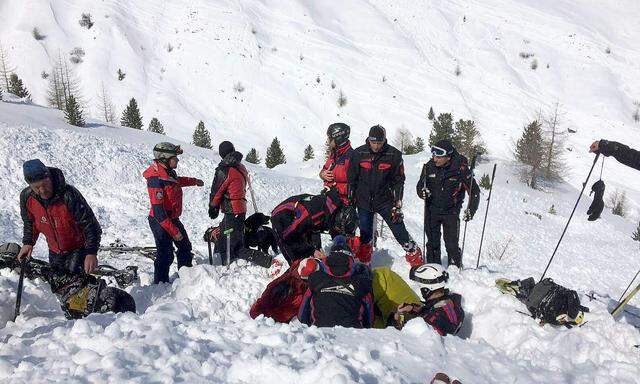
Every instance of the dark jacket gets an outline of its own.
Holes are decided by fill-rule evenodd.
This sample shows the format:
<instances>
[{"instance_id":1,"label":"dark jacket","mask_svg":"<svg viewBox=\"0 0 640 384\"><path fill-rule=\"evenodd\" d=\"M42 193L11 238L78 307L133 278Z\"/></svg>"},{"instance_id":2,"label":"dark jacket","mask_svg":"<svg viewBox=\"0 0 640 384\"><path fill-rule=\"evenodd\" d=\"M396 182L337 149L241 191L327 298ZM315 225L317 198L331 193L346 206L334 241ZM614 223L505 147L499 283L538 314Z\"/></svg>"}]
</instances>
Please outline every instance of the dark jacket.
<instances>
[{"instance_id":1,"label":"dark jacket","mask_svg":"<svg viewBox=\"0 0 640 384\"><path fill-rule=\"evenodd\" d=\"M223 213L236 215L246 213L246 190L248 173L245 167L241 163L243 155L239 152L235 151L226 156L219 164L216 169L214 179L212 183L210 195L210 207L219 207Z\"/></svg>"},{"instance_id":2,"label":"dark jacket","mask_svg":"<svg viewBox=\"0 0 640 384\"><path fill-rule=\"evenodd\" d=\"M402 156L401 152L387 143L384 144L380 152L374 153L367 143L354 150L349 167L348 178L349 200L358 207L370 211L377 211L384 207L398 204L402 200L405 177Z\"/></svg>"},{"instance_id":3,"label":"dark jacket","mask_svg":"<svg viewBox=\"0 0 640 384\"><path fill-rule=\"evenodd\" d=\"M638 170L640 170L640 151L634 150L623 144L614 141L600 140L599 145L599 152L605 156L612 156L621 163Z\"/></svg>"},{"instance_id":4,"label":"dark jacket","mask_svg":"<svg viewBox=\"0 0 640 384\"><path fill-rule=\"evenodd\" d=\"M455 335L460 329L463 323L465 315L461 304L462 298L459 294L451 293L446 289L443 296L422 303L422 305L413 305L413 309L410 313L410 317L418 316L422 317L424 321L434 328L441 336L445 336L449 334Z\"/></svg>"},{"instance_id":5,"label":"dark jacket","mask_svg":"<svg viewBox=\"0 0 640 384\"><path fill-rule=\"evenodd\" d=\"M157 161L153 161L153 163L142 173L147 182L147 188L150 199L151 207L149 216L155 218L163 229L172 237L176 235L180 232L173 220L179 218L182 212L182 198L183 196L182 187L193 186L197 185L198 179L187 177L178 177L175 170L166 168L165 166Z\"/></svg>"},{"instance_id":6,"label":"dark jacket","mask_svg":"<svg viewBox=\"0 0 640 384\"><path fill-rule=\"evenodd\" d=\"M331 151L321 171L328 170L334 171L334 181L330 182L324 181L324 187L336 187L340 194L341 198L345 204L348 202L347 192L348 188L348 171L352 155L353 155L354 151L351 146L350 141L346 141L341 147Z\"/></svg>"},{"instance_id":7,"label":"dark jacket","mask_svg":"<svg viewBox=\"0 0 640 384\"><path fill-rule=\"evenodd\" d=\"M291 259L299 259L312 256L316 248L312 241L312 235L327 231L331 228L333 213L343 204L338 194L333 190L325 194L317 195L303 194L290 197L275 207L271 214L272 227L276 233L280 245L286 248L283 252L291 252Z\"/></svg>"},{"instance_id":8,"label":"dark jacket","mask_svg":"<svg viewBox=\"0 0 640 384\"><path fill-rule=\"evenodd\" d=\"M308 278L308 289L304 296L298 317L300 321L306 324L321 327L331 327L340 326L354 328L371 328L373 324L373 307L372 278L369 269L362 264L353 265L348 272L341 276L334 275L326 265L321 263L318 271L312 273Z\"/></svg>"},{"instance_id":9,"label":"dark jacket","mask_svg":"<svg viewBox=\"0 0 640 384\"><path fill-rule=\"evenodd\" d=\"M54 189L54 194L52 198L45 201L39 197L28 187L21 192L20 199L21 216L23 221L23 244L34 246L41 232L46 238L50 253L64 253L76 250L83 249L89 254L96 254L100 244L102 230L92 210L80 192L74 187L67 184L61 170L56 168L49 168Z\"/></svg>"},{"instance_id":10,"label":"dark jacket","mask_svg":"<svg viewBox=\"0 0 640 384\"><path fill-rule=\"evenodd\" d=\"M426 180L426 188L429 190L430 194L427 198L429 212L435 214L455 215L459 214L461 208L465 197L465 192L470 196L468 208L474 215L479 205L479 188L468 165L466 157L454 151L448 164L443 167L437 167L434 161L430 160L424 166L419 180L416 186L417 194L421 195Z\"/></svg>"}]
</instances>

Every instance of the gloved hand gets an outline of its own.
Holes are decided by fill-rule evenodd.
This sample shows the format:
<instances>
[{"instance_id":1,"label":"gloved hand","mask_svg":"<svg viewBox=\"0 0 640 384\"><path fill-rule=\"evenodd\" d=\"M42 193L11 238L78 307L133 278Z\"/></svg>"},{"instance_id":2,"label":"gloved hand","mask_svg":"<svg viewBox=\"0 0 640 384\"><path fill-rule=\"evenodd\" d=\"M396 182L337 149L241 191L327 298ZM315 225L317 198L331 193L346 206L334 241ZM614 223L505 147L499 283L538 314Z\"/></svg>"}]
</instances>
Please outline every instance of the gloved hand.
<instances>
[{"instance_id":1,"label":"gloved hand","mask_svg":"<svg viewBox=\"0 0 640 384\"><path fill-rule=\"evenodd\" d=\"M469 209L465 209L463 216L463 221L467 222L473 219L473 215L474 216Z\"/></svg>"},{"instance_id":2,"label":"gloved hand","mask_svg":"<svg viewBox=\"0 0 640 384\"><path fill-rule=\"evenodd\" d=\"M206 230L204 235L203 238L205 242L217 242L218 239L220 234L220 227L211 227Z\"/></svg>"},{"instance_id":3,"label":"gloved hand","mask_svg":"<svg viewBox=\"0 0 640 384\"><path fill-rule=\"evenodd\" d=\"M210 206L208 212L208 214L211 219L215 219L218 217L219 213L219 207L214 207Z\"/></svg>"},{"instance_id":4,"label":"gloved hand","mask_svg":"<svg viewBox=\"0 0 640 384\"><path fill-rule=\"evenodd\" d=\"M418 190L418 197L423 200L429 197L430 195L430 190L428 189L422 189Z\"/></svg>"},{"instance_id":5,"label":"gloved hand","mask_svg":"<svg viewBox=\"0 0 640 384\"><path fill-rule=\"evenodd\" d=\"M400 207L393 207L391 210L391 221L394 223L401 223L403 220L403 213Z\"/></svg>"}]
</instances>

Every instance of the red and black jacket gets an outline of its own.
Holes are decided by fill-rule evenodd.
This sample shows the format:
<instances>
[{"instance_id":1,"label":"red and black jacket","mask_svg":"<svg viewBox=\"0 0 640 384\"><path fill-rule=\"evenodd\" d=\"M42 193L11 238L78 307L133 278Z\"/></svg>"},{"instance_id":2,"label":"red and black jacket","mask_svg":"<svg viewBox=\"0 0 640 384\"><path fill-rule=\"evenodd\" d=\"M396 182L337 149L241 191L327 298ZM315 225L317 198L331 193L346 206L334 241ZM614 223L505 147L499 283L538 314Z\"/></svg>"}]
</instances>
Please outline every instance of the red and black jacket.
<instances>
[{"instance_id":1,"label":"red and black jacket","mask_svg":"<svg viewBox=\"0 0 640 384\"><path fill-rule=\"evenodd\" d=\"M599 145L598 151L605 156L612 156L621 163L638 170L640 170L640 151L634 150L623 144L614 141L600 140Z\"/></svg>"},{"instance_id":2,"label":"red and black jacket","mask_svg":"<svg viewBox=\"0 0 640 384\"><path fill-rule=\"evenodd\" d=\"M335 150L332 150L327 160L322 169L322 171L329 170L334 173L334 181L330 182L324 181L324 186L331 188L332 187L336 187L339 193L341 198L345 204L348 202L348 171L351 158L354 151L351 147L350 141L348 141Z\"/></svg>"},{"instance_id":3,"label":"red and black jacket","mask_svg":"<svg viewBox=\"0 0 640 384\"><path fill-rule=\"evenodd\" d=\"M402 155L400 151L386 143L378 153L374 153L368 143L355 149L351 159L348 174L348 192L351 202L358 207L370 211L378 211L384 207L397 204L402 201L405 176Z\"/></svg>"},{"instance_id":4,"label":"red and black jacket","mask_svg":"<svg viewBox=\"0 0 640 384\"><path fill-rule=\"evenodd\" d=\"M371 274L367 267L362 264L353 264L344 275L336 276L325 263L319 263L320 269L310 274L307 281L308 287L299 310L298 318L303 323L320 327L333 327L338 326L354 328L372 328L374 316L373 309L373 295Z\"/></svg>"},{"instance_id":5,"label":"red and black jacket","mask_svg":"<svg viewBox=\"0 0 640 384\"><path fill-rule=\"evenodd\" d=\"M478 207L480 191L478 186L469 167L466 157L454 151L448 164L442 167L437 167L433 159L429 160L424 166L419 180L416 186L417 193L420 194L425 185L425 177L426 179L426 187L431 194L427 198L427 204L430 213L435 214L449 215L452 214L456 215L460 212L465 196L465 191L469 196L468 208L474 215Z\"/></svg>"},{"instance_id":6,"label":"red and black jacket","mask_svg":"<svg viewBox=\"0 0 640 384\"><path fill-rule=\"evenodd\" d=\"M438 332L441 336L445 336L449 334L455 335L461 328L464 320L465 315L461 304L462 298L459 294L451 293L446 289L444 296L424 302L421 307L417 307L415 313L421 317Z\"/></svg>"},{"instance_id":7,"label":"red and black jacket","mask_svg":"<svg viewBox=\"0 0 640 384\"><path fill-rule=\"evenodd\" d=\"M303 194L290 197L275 207L271 214L272 227L276 233L279 244L286 257L292 260L300 259L312 256L316 248L313 243L312 234L328 231L331 227L333 214L342 204L339 194L333 189L325 194L317 195Z\"/></svg>"},{"instance_id":8,"label":"red and black jacket","mask_svg":"<svg viewBox=\"0 0 640 384\"><path fill-rule=\"evenodd\" d=\"M248 173L245 167L241 164L242 154L236 151L229 154L220 162L216 169L214 179L212 183L210 195L210 207L219 207L223 213L236 215L246 213L246 189Z\"/></svg>"},{"instance_id":9,"label":"red and black jacket","mask_svg":"<svg viewBox=\"0 0 640 384\"><path fill-rule=\"evenodd\" d=\"M54 189L53 197L47 200L43 200L39 197L28 187L23 190L20 195L20 206L23 223L23 245L35 245L40 233L45 236L50 253L65 253L77 250L83 249L89 254L96 254L100 244L102 230L92 210L80 192L74 187L67 184L61 170L49 167Z\"/></svg>"},{"instance_id":10,"label":"red and black jacket","mask_svg":"<svg viewBox=\"0 0 640 384\"><path fill-rule=\"evenodd\" d=\"M179 230L172 220L179 218L182 212L182 187L193 186L197 185L198 179L186 177L178 177L174 170L168 168L160 162L154 160L152 164L142 173L147 181L147 187L151 205L149 216L155 218L166 232L172 237L178 234Z\"/></svg>"}]
</instances>

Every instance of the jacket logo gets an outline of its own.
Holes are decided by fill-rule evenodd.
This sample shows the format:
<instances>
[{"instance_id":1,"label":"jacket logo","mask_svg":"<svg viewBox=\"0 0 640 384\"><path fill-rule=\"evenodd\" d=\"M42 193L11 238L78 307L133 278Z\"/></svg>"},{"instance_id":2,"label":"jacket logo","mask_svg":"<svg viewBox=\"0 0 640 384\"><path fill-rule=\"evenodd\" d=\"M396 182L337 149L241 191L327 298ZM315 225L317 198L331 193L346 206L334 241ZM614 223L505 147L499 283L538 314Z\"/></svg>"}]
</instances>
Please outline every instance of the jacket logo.
<instances>
[{"instance_id":1,"label":"jacket logo","mask_svg":"<svg viewBox=\"0 0 640 384\"><path fill-rule=\"evenodd\" d=\"M42 223L46 223L47 221L47 220L46 216L42 216L40 220Z\"/></svg>"},{"instance_id":2,"label":"jacket logo","mask_svg":"<svg viewBox=\"0 0 640 384\"><path fill-rule=\"evenodd\" d=\"M429 174L428 177L431 178L435 178L436 176L435 172L434 174Z\"/></svg>"},{"instance_id":3,"label":"jacket logo","mask_svg":"<svg viewBox=\"0 0 640 384\"><path fill-rule=\"evenodd\" d=\"M347 286L341 285L337 286L329 287L321 289L321 291L319 292L326 293L334 293L351 296L355 296L355 289L351 283Z\"/></svg>"},{"instance_id":4,"label":"jacket logo","mask_svg":"<svg viewBox=\"0 0 640 384\"><path fill-rule=\"evenodd\" d=\"M158 200L162 200L163 198L163 191L157 191L155 194L156 199Z\"/></svg>"}]
</instances>

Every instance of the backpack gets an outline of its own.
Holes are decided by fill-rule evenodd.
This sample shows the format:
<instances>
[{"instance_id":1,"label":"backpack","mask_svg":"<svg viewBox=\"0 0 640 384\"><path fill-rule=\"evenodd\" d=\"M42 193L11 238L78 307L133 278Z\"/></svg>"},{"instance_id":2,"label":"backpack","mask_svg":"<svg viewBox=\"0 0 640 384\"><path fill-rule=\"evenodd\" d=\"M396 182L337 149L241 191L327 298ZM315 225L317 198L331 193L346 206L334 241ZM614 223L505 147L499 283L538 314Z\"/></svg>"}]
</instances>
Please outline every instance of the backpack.
<instances>
[{"instance_id":1,"label":"backpack","mask_svg":"<svg viewBox=\"0 0 640 384\"><path fill-rule=\"evenodd\" d=\"M560 321L559 316L566 314L572 319L577 319L581 311L588 312L588 308L581 305L577 292L559 285L554 282L551 278L546 278L532 286L533 280L526 279L521 282L522 286L521 291L531 287L527 297L523 301L527 308L534 318L539 319L544 323L548 323L554 325L565 325L569 327L579 323L575 321L568 322Z\"/></svg>"}]
</instances>

